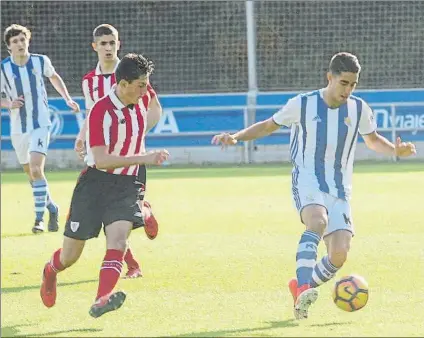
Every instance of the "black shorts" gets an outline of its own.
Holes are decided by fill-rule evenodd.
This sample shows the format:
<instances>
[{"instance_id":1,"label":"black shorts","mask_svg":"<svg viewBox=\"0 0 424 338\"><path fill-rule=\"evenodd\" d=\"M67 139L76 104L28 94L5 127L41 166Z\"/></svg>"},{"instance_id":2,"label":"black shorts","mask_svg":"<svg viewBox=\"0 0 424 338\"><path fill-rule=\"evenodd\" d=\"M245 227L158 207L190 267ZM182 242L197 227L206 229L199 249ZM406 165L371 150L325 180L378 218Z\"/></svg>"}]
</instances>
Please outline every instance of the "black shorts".
<instances>
[{"instance_id":1,"label":"black shorts","mask_svg":"<svg viewBox=\"0 0 424 338\"><path fill-rule=\"evenodd\" d=\"M141 222L138 213L139 209L137 205L138 193L138 189L135 180L135 176L128 176L111 174L89 167L80 174L80 175L73 193L69 214L65 226L64 235L71 238L82 240L86 240L98 236L103 225L106 226L116 221L124 220L133 223Z\"/></svg>"}]
</instances>

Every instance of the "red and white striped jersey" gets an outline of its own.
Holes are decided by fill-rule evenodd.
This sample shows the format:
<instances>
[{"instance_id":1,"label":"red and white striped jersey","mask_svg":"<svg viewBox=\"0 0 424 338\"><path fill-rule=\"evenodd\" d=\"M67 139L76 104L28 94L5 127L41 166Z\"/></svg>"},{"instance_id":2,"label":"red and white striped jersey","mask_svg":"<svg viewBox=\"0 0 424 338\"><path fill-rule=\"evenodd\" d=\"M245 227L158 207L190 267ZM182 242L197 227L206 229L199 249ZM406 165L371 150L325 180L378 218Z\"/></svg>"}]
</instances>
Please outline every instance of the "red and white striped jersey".
<instances>
[{"instance_id":1,"label":"red and white striped jersey","mask_svg":"<svg viewBox=\"0 0 424 338\"><path fill-rule=\"evenodd\" d=\"M109 93L94 104L88 116L87 141L87 165L95 167L94 159L91 148L98 146L107 146L108 153L120 156L136 156L141 154L144 149L144 140L146 129L147 109L153 94L149 91L138 103L132 107L127 107L120 101L115 92L115 88L113 87ZM139 165L132 165L134 166L103 170L109 173L121 175L137 175Z\"/></svg>"},{"instance_id":2,"label":"red and white striped jersey","mask_svg":"<svg viewBox=\"0 0 424 338\"><path fill-rule=\"evenodd\" d=\"M95 69L86 74L83 78L82 84L82 88L85 99L86 111L90 110L96 101L97 101L104 96L109 93L111 89L116 82L115 71L119 63L119 59L112 74L103 74L100 67L100 63L98 63Z\"/></svg>"}]
</instances>

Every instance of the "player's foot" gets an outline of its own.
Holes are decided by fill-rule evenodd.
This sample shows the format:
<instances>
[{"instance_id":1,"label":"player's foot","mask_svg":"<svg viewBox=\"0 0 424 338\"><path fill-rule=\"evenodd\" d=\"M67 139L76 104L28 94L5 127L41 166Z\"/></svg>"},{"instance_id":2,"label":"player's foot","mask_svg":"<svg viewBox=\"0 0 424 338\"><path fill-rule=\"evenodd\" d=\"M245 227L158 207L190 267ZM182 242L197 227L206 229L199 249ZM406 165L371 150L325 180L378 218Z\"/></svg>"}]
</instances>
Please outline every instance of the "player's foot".
<instances>
[{"instance_id":1,"label":"player's foot","mask_svg":"<svg viewBox=\"0 0 424 338\"><path fill-rule=\"evenodd\" d=\"M32 232L35 234L44 232L44 223L41 219L41 221L36 220L34 223L34 225L32 229Z\"/></svg>"},{"instance_id":2,"label":"player's foot","mask_svg":"<svg viewBox=\"0 0 424 338\"><path fill-rule=\"evenodd\" d=\"M308 311L310 306L317 300L318 296L318 291L314 288L310 288L308 284L305 288L305 286L303 286L297 290L299 291L295 304L294 309L294 314L295 318L299 320L308 318Z\"/></svg>"},{"instance_id":3,"label":"player's foot","mask_svg":"<svg viewBox=\"0 0 424 338\"><path fill-rule=\"evenodd\" d=\"M89 313L92 317L97 318L108 312L116 310L120 308L124 302L126 298L126 294L122 291L118 291L118 292L110 294L104 296L99 298L91 307Z\"/></svg>"},{"instance_id":4,"label":"player's foot","mask_svg":"<svg viewBox=\"0 0 424 338\"><path fill-rule=\"evenodd\" d=\"M148 213L149 215L145 217L144 224L145 222L144 229L148 238L152 240L155 239L158 233L158 223L154 215L153 214L152 209L150 203L144 200L143 203L143 207L147 209L148 209Z\"/></svg>"},{"instance_id":5,"label":"player's foot","mask_svg":"<svg viewBox=\"0 0 424 338\"><path fill-rule=\"evenodd\" d=\"M59 210L57 207L57 211L55 213L51 212L49 214L48 231L51 232L57 232L59 228L59 220L58 222L59 214Z\"/></svg>"},{"instance_id":6,"label":"player's foot","mask_svg":"<svg viewBox=\"0 0 424 338\"><path fill-rule=\"evenodd\" d=\"M130 279L135 278L142 277L142 272L140 268L138 267L128 267L128 270L124 278Z\"/></svg>"},{"instance_id":7,"label":"player's foot","mask_svg":"<svg viewBox=\"0 0 424 338\"><path fill-rule=\"evenodd\" d=\"M297 299L297 295L298 283L296 278L293 278L289 281L288 286L289 290L293 298L293 302L295 303Z\"/></svg>"},{"instance_id":8,"label":"player's foot","mask_svg":"<svg viewBox=\"0 0 424 338\"><path fill-rule=\"evenodd\" d=\"M55 305L56 295L56 274L51 267L50 263L46 263L43 271L42 282L40 290L40 294L42 301L45 306L49 308Z\"/></svg>"}]
</instances>

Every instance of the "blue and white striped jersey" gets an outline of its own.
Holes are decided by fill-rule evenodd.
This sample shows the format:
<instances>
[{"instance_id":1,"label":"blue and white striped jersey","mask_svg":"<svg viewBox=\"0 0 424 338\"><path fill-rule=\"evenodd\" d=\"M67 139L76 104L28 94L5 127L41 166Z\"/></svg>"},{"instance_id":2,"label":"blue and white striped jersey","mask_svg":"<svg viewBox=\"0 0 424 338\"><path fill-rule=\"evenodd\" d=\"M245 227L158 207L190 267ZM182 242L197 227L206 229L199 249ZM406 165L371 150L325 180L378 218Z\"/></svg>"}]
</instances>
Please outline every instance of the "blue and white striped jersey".
<instances>
[{"instance_id":1,"label":"blue and white striped jersey","mask_svg":"<svg viewBox=\"0 0 424 338\"><path fill-rule=\"evenodd\" d=\"M31 53L27 63L23 66L19 66L14 63L11 56L1 61L1 92L5 94L8 100L12 100L16 99L20 96L24 96L25 104L20 108L10 110L11 134L24 134L29 132L34 129L51 125L47 96L44 80L44 77L51 77L55 72L50 60L47 56Z\"/></svg>"},{"instance_id":2,"label":"blue and white striped jersey","mask_svg":"<svg viewBox=\"0 0 424 338\"><path fill-rule=\"evenodd\" d=\"M289 100L285 106L273 115L273 121L279 125L291 126L291 140L290 145L291 159L296 171L301 173L300 177L308 177L316 183L320 190L342 199L350 199L354 157L358 132L363 135L373 133L376 129L376 123L371 109L366 102L356 96L350 96L346 103L335 109L328 107L323 98L321 89L309 93L301 94Z\"/></svg>"}]
</instances>

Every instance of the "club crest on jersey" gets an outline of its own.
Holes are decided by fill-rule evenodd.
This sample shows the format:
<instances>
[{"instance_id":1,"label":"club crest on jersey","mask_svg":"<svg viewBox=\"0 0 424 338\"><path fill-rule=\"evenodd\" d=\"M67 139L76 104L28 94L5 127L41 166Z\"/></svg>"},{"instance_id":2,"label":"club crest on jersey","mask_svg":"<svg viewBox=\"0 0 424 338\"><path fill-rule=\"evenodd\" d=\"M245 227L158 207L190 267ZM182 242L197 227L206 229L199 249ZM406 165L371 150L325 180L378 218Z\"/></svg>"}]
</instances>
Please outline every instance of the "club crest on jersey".
<instances>
[{"instance_id":1,"label":"club crest on jersey","mask_svg":"<svg viewBox=\"0 0 424 338\"><path fill-rule=\"evenodd\" d=\"M125 118L121 118L123 119L120 119L119 123L121 124L125 124L126 123L126 119Z\"/></svg>"},{"instance_id":2,"label":"club crest on jersey","mask_svg":"<svg viewBox=\"0 0 424 338\"><path fill-rule=\"evenodd\" d=\"M351 121L350 117L346 117L345 119L344 117L344 121L345 125L351 127Z\"/></svg>"},{"instance_id":3,"label":"club crest on jersey","mask_svg":"<svg viewBox=\"0 0 424 338\"><path fill-rule=\"evenodd\" d=\"M37 76L38 74L37 70L36 70L34 67L31 71L33 75Z\"/></svg>"}]
</instances>

